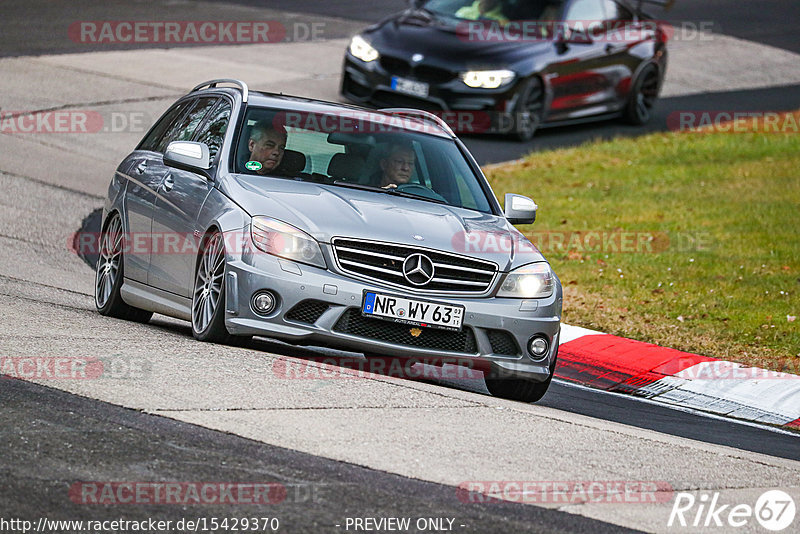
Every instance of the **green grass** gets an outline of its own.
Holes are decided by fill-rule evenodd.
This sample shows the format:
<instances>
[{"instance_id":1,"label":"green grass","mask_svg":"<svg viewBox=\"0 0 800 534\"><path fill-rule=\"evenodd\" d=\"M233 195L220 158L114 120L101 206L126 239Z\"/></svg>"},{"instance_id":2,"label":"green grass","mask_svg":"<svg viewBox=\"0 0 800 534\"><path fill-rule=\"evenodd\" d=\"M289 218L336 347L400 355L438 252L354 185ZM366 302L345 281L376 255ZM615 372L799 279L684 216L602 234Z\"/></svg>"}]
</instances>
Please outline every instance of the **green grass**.
<instances>
[{"instance_id":1,"label":"green grass","mask_svg":"<svg viewBox=\"0 0 800 534\"><path fill-rule=\"evenodd\" d=\"M564 322L684 350L775 369L800 372L800 320L791 323L786 316L800 316L800 134L721 133L675 133L589 144L577 148L532 154L523 161L486 170L496 193L515 192L533 197L540 206L536 224L519 228L539 243L565 287ZM558 248L551 237L563 235L566 243L574 232L591 232L654 234L653 252L622 252L586 249L580 242ZM536 234L546 233L548 240L536 239Z\"/></svg>"}]
</instances>

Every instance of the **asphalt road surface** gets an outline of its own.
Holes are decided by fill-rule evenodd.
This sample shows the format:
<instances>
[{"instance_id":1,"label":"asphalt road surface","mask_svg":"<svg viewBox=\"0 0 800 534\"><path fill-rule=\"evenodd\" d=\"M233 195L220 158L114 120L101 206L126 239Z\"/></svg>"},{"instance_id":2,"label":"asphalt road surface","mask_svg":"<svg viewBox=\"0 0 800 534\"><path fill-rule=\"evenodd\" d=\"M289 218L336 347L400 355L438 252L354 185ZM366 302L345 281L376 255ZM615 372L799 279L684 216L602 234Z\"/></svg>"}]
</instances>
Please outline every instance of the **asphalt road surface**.
<instances>
[{"instance_id":1,"label":"asphalt road surface","mask_svg":"<svg viewBox=\"0 0 800 534\"><path fill-rule=\"evenodd\" d=\"M381 377L356 380L285 380L275 374L276 361L301 361L318 352L259 339L242 348L195 343L186 324L156 316L148 326L101 318L93 309L91 269L68 249L72 232L98 224L84 217L99 207L113 165L141 134L131 132L94 136L0 136L0 344L3 357L101 357L141 372L90 380L41 381L40 385L0 378L0 479L0 519L49 517L63 519L223 517L254 511L249 507L85 506L70 501L67 490L77 481L168 481L265 482L317 491L317 500L299 499L256 513L278 515L286 532L343 531L336 523L353 516L454 517L466 532L601 532L621 530L620 524L648 531L665 532L670 503L650 507L612 504L464 505L455 497L455 486L466 480L658 480L695 495L718 491L725 503L753 502L767 488L785 488L800 502L800 436L557 383L539 405L526 405L489 397L479 385L447 382L412 382ZM286 17L279 9L307 12L294 20L313 21L324 12L351 20L329 25L331 38L344 38L366 21L378 19L388 4L352 2L195 3L191 2L5 1L0 33L2 108L31 109L79 105L91 109L160 112L184 84L167 59L152 55L128 72L118 65L133 56L96 58L11 59L19 55L87 51L63 33L75 19L176 19ZM662 128L670 112L683 109L789 109L798 107L798 85L783 87L721 91L662 99L652 129ZM756 16L744 15L747 3L685 2L687 20L702 20L716 5L722 31L780 43L788 33L787 3L764 2ZM512 159L532 149L570 145L592 138L642 133L611 121L590 126L545 130L529 145L478 137L465 140L483 162ZM285 70L294 59L265 55L262 64ZM336 84L332 76L313 81L297 76L295 85ZM198 64L198 56L186 54L187 70ZM227 51L212 50L205 59L223 58ZM761 19L773 21L775 32L767 31ZM272 71L264 70L258 79L268 80Z\"/></svg>"},{"instance_id":2,"label":"asphalt road surface","mask_svg":"<svg viewBox=\"0 0 800 534\"><path fill-rule=\"evenodd\" d=\"M77 52L86 51L86 46L66 38L68 25L81 20L187 20L187 12L192 13L191 20L210 20L203 17L216 12L217 17L224 16L223 20L247 20L248 12L236 11L235 6L241 6L278 13L282 11L339 18L364 23L377 21L390 14L404 9L408 4L402 0L382 0L367 2L359 0L221 0L206 2L156 0L151 2L75 0L68 2L55 2L48 0L4 0L3 5L3 19L0 23L0 56ZM796 23L800 18L800 4L794 0L760 0L756 2L739 2L731 0L677 0L676 5L667 13L651 10L655 17L677 24L688 22L699 28L701 24L709 25L714 33L726 34L800 53L800 41L797 37ZM221 4L222 11L216 11L214 4ZM268 16L255 20L270 20ZM225 4L235 7L226 9Z\"/></svg>"},{"instance_id":3,"label":"asphalt road surface","mask_svg":"<svg viewBox=\"0 0 800 534\"><path fill-rule=\"evenodd\" d=\"M402 0L387 0L366 3L355 0L329 0L325 2L314 0L247 0L207 2L172 1L142 2L78 0L69 3L44 0L7 0L4 4L4 16L0 24L0 57L110 50L127 50L143 48L141 44L86 45L69 38L71 26L79 20L186 20L187 9L191 11L193 20L277 20L289 28L295 23L311 24L321 17L337 17L341 21L324 25L323 38L330 39L346 37L356 32L367 22L375 21L407 6ZM597 139L637 136L650 132L667 130L667 118L672 112L685 110L764 111L783 111L800 108L800 85L785 85L753 90L718 91L682 96L665 96L657 103L652 121L646 127L630 127L614 119L574 126L542 129L531 142L520 143L501 136L464 136L464 141L481 164L512 160L534 151L577 145ZM680 0L664 19L689 30L703 28L712 33L730 35L800 53L800 39L796 38L796 21L800 19L800 3L793 0L762 0L755 10L751 2L732 2L728 0ZM284 11L301 14L287 17ZM146 79L149 73L144 69L140 74ZM724 57L716 57L711 61L722 62ZM35 25L30 21L47 21Z\"/></svg>"},{"instance_id":4,"label":"asphalt road surface","mask_svg":"<svg viewBox=\"0 0 800 534\"><path fill-rule=\"evenodd\" d=\"M673 8L666 13L655 7L648 9L655 18L677 24L687 22L694 25L686 28L710 27L714 33L720 33L762 43L800 53L800 41L797 37L797 22L800 18L800 4L794 0L759 0L755 2L739 2L731 0L678 0ZM383 18L388 14L404 9L409 3L402 0L383 0L375 2L364 2L357 0L328 0L324 2L317 0L230 0L234 3L255 6L265 6L277 9L373 22Z\"/></svg>"},{"instance_id":5,"label":"asphalt road surface","mask_svg":"<svg viewBox=\"0 0 800 534\"><path fill-rule=\"evenodd\" d=\"M4 450L0 471L4 481L0 488L0 517L25 519L37 522L43 515L49 520L145 520L151 517L160 521L205 518L278 518L281 532L344 533L347 517L450 518L455 532L472 533L496 533L519 532L562 533L636 532L614 525L558 511L520 504L463 502L453 487L425 482L305 454L75 396L33 384L1 378L0 436ZM71 489L75 483L111 480L118 482L226 482L232 484L270 484L280 488L267 504L232 504L84 505Z\"/></svg>"},{"instance_id":6,"label":"asphalt road surface","mask_svg":"<svg viewBox=\"0 0 800 534\"><path fill-rule=\"evenodd\" d=\"M785 86L756 89L716 92L663 98L657 101L651 122L642 127L628 126L618 119L613 119L564 127L544 128L538 131L532 141L525 143L515 142L501 137L485 136L462 136L462 139L481 164L502 162L516 159L532 152L574 146L596 140L606 140L618 137L635 137L648 133L668 130L668 118L671 114L683 111L716 110L734 112L762 112L789 111L800 109L800 85ZM676 124L672 120L669 124Z\"/></svg>"}]
</instances>

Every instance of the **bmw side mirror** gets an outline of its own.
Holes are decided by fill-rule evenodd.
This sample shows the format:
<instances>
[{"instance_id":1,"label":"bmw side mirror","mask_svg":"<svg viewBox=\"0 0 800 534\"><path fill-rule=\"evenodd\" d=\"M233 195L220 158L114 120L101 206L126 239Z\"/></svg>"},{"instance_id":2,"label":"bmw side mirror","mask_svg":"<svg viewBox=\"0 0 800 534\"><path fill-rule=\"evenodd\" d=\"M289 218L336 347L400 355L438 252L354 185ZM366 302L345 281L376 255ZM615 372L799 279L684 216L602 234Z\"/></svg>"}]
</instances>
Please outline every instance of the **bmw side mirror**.
<instances>
[{"instance_id":1,"label":"bmw side mirror","mask_svg":"<svg viewBox=\"0 0 800 534\"><path fill-rule=\"evenodd\" d=\"M591 44L594 42L586 30L577 30L567 26L564 26L559 32L556 42L563 46L567 44Z\"/></svg>"},{"instance_id":2,"label":"bmw side mirror","mask_svg":"<svg viewBox=\"0 0 800 534\"><path fill-rule=\"evenodd\" d=\"M212 177L209 171L211 167L210 154L208 146L203 143L184 141L174 141L169 144L164 154L163 158L165 165L176 168L200 174L208 178Z\"/></svg>"},{"instance_id":3,"label":"bmw side mirror","mask_svg":"<svg viewBox=\"0 0 800 534\"><path fill-rule=\"evenodd\" d=\"M505 195L505 201L504 212L505 216L512 225L525 224L532 224L535 220L538 207L534 201L527 197L510 193Z\"/></svg>"}]
</instances>

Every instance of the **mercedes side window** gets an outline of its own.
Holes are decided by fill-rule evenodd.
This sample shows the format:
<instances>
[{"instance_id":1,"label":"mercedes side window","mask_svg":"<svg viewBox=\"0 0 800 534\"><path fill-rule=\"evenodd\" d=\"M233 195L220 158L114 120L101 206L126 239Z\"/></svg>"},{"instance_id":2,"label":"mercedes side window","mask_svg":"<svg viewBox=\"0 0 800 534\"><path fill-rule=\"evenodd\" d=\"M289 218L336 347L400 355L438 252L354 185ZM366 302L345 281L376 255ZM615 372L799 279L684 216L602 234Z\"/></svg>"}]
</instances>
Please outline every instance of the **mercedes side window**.
<instances>
[{"instance_id":1,"label":"mercedes side window","mask_svg":"<svg viewBox=\"0 0 800 534\"><path fill-rule=\"evenodd\" d=\"M156 151L158 146L166 131L172 127L182 115L187 108L190 102L182 102L175 105L166 112L151 129L136 149L139 150Z\"/></svg>"},{"instance_id":2,"label":"mercedes side window","mask_svg":"<svg viewBox=\"0 0 800 534\"><path fill-rule=\"evenodd\" d=\"M196 141L206 144L209 149L211 161L214 162L219 151L222 146L229 123L231 112L231 103L226 99L222 99L220 103L210 114L198 133Z\"/></svg>"},{"instance_id":3,"label":"mercedes side window","mask_svg":"<svg viewBox=\"0 0 800 534\"><path fill-rule=\"evenodd\" d=\"M328 168L333 157L337 154L346 152L344 145L336 145L328 142L328 133L289 127L287 130L287 139L286 150L289 150L302 153L305 157L305 168L301 171L309 174L314 173L324 173Z\"/></svg>"},{"instance_id":4,"label":"mercedes side window","mask_svg":"<svg viewBox=\"0 0 800 534\"><path fill-rule=\"evenodd\" d=\"M170 142L177 141L183 141L191 139L196 129L212 106L216 103L217 98L201 98L196 100L190 111L179 121L171 126L167 131L158 144L156 151L163 153Z\"/></svg>"}]
</instances>

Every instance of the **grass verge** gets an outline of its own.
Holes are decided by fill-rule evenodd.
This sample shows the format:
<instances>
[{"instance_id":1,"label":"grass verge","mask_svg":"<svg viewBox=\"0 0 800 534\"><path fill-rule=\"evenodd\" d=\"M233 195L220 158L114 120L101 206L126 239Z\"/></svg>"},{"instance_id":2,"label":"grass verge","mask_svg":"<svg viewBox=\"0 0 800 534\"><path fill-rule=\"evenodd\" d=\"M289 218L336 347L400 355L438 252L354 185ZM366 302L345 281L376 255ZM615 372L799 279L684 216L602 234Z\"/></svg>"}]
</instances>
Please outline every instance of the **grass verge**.
<instances>
[{"instance_id":1,"label":"grass verge","mask_svg":"<svg viewBox=\"0 0 800 534\"><path fill-rule=\"evenodd\" d=\"M800 133L761 133L754 127L735 133L711 132L665 133L584 145L580 147L532 154L523 161L489 168L486 173L498 196L509 191L533 197L541 207L535 225L519 227L545 254L564 285L564 322L665 346L757 366L800 374L800 284Z\"/></svg>"}]
</instances>

